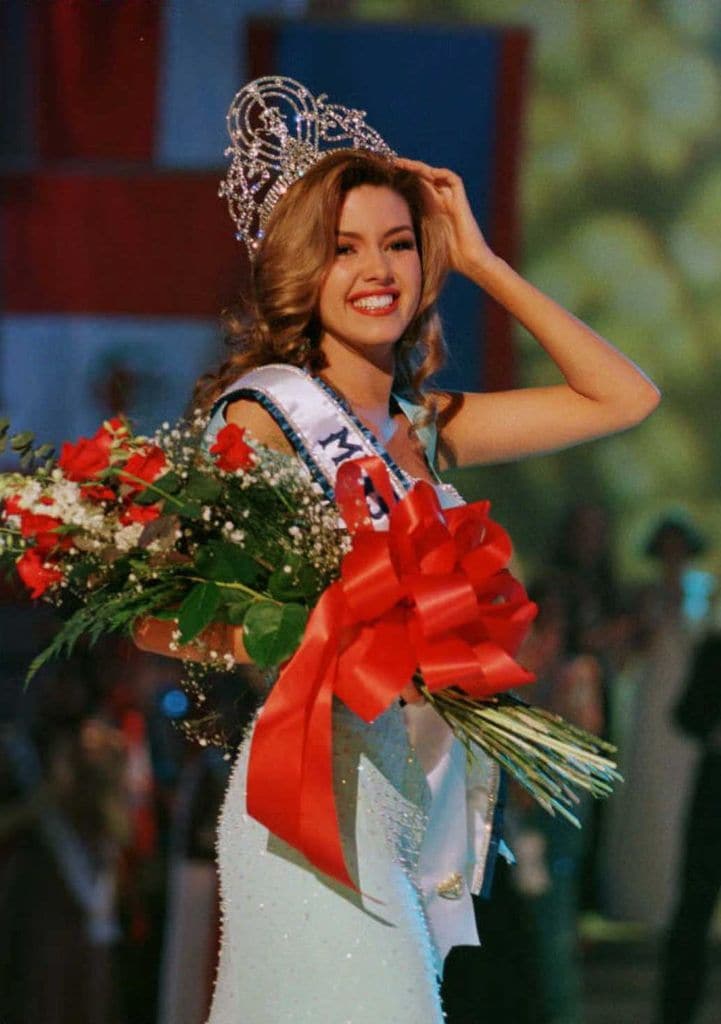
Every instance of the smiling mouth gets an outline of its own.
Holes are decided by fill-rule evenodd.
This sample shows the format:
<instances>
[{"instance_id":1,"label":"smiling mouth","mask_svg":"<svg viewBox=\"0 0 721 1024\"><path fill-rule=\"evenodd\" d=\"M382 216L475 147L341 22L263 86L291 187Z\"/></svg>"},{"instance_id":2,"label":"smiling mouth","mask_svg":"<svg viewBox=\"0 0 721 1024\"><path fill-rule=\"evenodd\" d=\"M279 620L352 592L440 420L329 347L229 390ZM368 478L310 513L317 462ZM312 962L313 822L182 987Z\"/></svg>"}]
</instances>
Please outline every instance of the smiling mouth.
<instances>
[{"instance_id":1,"label":"smiling mouth","mask_svg":"<svg viewBox=\"0 0 721 1024\"><path fill-rule=\"evenodd\" d=\"M395 311L398 307L399 297L399 293L385 293L381 294L361 296L351 301L351 304L354 310L364 315L379 316L387 315Z\"/></svg>"}]
</instances>

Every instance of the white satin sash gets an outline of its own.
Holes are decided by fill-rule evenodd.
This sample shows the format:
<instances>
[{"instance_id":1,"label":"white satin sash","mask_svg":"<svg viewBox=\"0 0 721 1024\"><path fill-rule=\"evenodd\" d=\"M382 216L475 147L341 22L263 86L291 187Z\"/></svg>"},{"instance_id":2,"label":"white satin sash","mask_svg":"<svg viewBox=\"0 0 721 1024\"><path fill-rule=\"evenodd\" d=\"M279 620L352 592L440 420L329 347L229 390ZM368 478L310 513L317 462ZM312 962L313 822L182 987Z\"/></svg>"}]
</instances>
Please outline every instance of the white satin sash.
<instances>
[{"instance_id":1,"label":"white satin sash","mask_svg":"<svg viewBox=\"0 0 721 1024\"><path fill-rule=\"evenodd\" d=\"M378 456L385 462L394 492L400 498L413 483L394 463L370 432L354 418L327 386L296 367L284 364L269 364L249 371L225 390L218 404L233 396L242 397L246 392L258 398L276 420L300 456L317 479L320 473L327 497L333 496L338 469L345 461L363 456ZM371 518L375 529L384 530L388 528L388 510L380 497L373 492L369 482L367 494Z\"/></svg>"}]
</instances>

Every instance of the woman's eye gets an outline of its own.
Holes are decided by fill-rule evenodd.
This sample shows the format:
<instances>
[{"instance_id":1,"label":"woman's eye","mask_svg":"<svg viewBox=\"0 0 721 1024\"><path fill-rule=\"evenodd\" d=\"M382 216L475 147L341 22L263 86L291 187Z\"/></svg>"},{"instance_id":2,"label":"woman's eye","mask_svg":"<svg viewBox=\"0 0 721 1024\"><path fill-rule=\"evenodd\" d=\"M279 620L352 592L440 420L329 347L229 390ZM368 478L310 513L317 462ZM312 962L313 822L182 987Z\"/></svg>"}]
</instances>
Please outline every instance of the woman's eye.
<instances>
[{"instance_id":1,"label":"woman's eye","mask_svg":"<svg viewBox=\"0 0 721 1024\"><path fill-rule=\"evenodd\" d=\"M336 247L336 255L338 256L347 255L353 251L353 247L349 244L338 244Z\"/></svg>"},{"instance_id":2,"label":"woman's eye","mask_svg":"<svg viewBox=\"0 0 721 1024\"><path fill-rule=\"evenodd\" d=\"M391 244L391 248L395 251L411 250L415 249L415 241L410 238L396 240Z\"/></svg>"}]
</instances>

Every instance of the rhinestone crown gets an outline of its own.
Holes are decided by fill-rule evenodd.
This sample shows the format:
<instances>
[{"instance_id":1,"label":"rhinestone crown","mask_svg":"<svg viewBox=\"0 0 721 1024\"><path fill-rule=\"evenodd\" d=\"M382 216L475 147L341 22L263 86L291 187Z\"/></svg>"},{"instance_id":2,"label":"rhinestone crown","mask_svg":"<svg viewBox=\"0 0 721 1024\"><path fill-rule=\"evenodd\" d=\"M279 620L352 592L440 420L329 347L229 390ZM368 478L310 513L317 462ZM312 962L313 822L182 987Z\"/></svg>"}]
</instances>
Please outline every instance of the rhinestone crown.
<instances>
[{"instance_id":1,"label":"rhinestone crown","mask_svg":"<svg viewBox=\"0 0 721 1024\"><path fill-rule=\"evenodd\" d=\"M365 123L365 112L328 103L326 93L314 97L304 85L288 77L266 76L250 82L237 93L230 106L226 120L231 143L224 154L231 158L227 175L220 184L219 195L227 199L230 214L237 226L236 238L246 243L252 260L263 236L268 217L281 195L312 166L327 153L349 148L366 150L390 158L396 155L377 132Z\"/></svg>"}]
</instances>

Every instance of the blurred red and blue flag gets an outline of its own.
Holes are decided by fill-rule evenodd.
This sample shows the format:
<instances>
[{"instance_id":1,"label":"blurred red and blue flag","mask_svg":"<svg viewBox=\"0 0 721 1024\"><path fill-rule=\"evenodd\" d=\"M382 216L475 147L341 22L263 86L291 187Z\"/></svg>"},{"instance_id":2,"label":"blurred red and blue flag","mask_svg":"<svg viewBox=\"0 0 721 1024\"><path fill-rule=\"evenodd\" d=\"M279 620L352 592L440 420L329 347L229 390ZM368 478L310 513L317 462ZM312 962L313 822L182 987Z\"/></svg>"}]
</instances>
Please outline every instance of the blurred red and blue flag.
<instances>
[{"instance_id":1,"label":"blurred red and blue flag","mask_svg":"<svg viewBox=\"0 0 721 1024\"><path fill-rule=\"evenodd\" d=\"M100 419L123 408L143 430L182 413L196 376L220 358L218 312L241 295L248 267L216 188L223 171L225 112L234 92L248 77L277 72L294 77L337 102L367 110L369 121L397 151L461 172L485 233L498 253L513 261L517 242L516 185L528 40L526 32L468 25L445 27L420 24L307 21L299 4L142 0L70 0L32 5L7 3L0 12L0 56L3 262L0 325L0 407L18 427L55 441L93 430ZM452 359L440 382L452 388L503 387L513 384L513 351L507 315L465 280L453 279L441 304ZM273 20L248 19L259 12L297 15Z\"/></svg>"}]
</instances>

